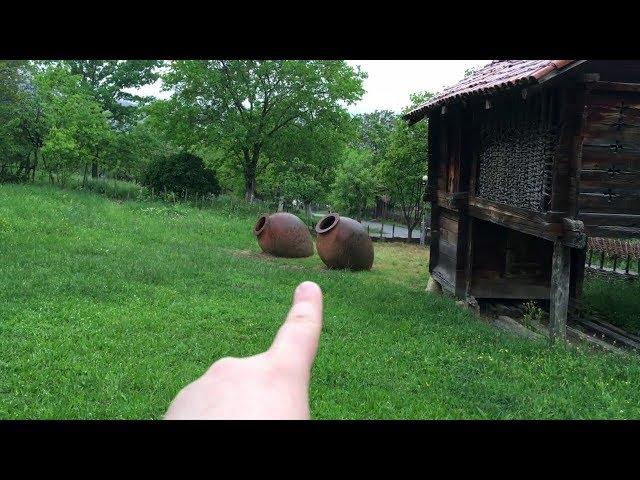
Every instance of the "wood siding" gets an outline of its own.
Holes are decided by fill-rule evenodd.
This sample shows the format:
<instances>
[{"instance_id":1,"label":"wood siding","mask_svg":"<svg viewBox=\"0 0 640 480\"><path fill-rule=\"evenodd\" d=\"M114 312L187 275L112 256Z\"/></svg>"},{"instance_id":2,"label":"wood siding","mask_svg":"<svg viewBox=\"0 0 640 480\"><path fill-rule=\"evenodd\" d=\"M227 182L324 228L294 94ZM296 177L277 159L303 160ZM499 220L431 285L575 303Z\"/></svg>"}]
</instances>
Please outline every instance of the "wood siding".
<instances>
[{"instance_id":1,"label":"wood siding","mask_svg":"<svg viewBox=\"0 0 640 480\"><path fill-rule=\"evenodd\" d=\"M579 217L585 224L587 233L592 236L609 236L618 237L639 236L640 230L637 215L640 215L640 93L636 85L597 82L586 98L586 122L582 147L582 168L580 178L580 190L578 198Z\"/></svg>"}]
</instances>

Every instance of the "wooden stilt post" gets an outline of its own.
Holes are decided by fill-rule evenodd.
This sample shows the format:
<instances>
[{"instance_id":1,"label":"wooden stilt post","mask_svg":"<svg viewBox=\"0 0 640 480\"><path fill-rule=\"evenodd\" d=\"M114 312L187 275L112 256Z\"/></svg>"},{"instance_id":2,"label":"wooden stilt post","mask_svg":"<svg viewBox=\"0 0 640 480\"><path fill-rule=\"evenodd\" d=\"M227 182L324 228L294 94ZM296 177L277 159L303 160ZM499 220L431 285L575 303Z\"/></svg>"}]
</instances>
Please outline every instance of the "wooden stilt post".
<instances>
[{"instance_id":1,"label":"wooden stilt post","mask_svg":"<svg viewBox=\"0 0 640 480\"><path fill-rule=\"evenodd\" d=\"M550 340L553 342L559 340L565 343L566 339L566 325L568 309L570 280L570 267L571 249L557 240L554 244L552 266L550 296Z\"/></svg>"}]
</instances>

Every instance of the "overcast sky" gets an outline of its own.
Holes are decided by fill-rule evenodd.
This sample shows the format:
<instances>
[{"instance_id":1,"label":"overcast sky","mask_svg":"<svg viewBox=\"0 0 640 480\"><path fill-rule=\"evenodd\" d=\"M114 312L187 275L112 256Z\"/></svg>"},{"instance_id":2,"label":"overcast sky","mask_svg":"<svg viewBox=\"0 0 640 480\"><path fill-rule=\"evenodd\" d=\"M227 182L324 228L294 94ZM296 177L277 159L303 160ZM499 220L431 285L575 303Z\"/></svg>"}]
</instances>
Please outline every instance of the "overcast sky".
<instances>
[{"instance_id":1,"label":"overcast sky","mask_svg":"<svg viewBox=\"0 0 640 480\"><path fill-rule=\"evenodd\" d=\"M368 77L364 82L365 94L359 102L348 109L353 113L363 113L385 109L400 112L404 106L409 104L409 94L418 91L428 91L436 93L462 79L466 68L483 66L487 64L489 60L351 60L347 61L354 66L359 66L368 73ZM171 93L160 91L160 82L137 90L143 95L153 95L166 99Z\"/></svg>"},{"instance_id":2,"label":"overcast sky","mask_svg":"<svg viewBox=\"0 0 640 480\"><path fill-rule=\"evenodd\" d=\"M368 73L368 78L364 81L365 94L360 102L350 108L353 113L364 113L376 110L388 109L399 113L410 101L409 94L424 90L436 93L462 79L466 68L483 66L487 64L490 60L348 60L353 66L360 65L361 69Z\"/></svg>"}]
</instances>

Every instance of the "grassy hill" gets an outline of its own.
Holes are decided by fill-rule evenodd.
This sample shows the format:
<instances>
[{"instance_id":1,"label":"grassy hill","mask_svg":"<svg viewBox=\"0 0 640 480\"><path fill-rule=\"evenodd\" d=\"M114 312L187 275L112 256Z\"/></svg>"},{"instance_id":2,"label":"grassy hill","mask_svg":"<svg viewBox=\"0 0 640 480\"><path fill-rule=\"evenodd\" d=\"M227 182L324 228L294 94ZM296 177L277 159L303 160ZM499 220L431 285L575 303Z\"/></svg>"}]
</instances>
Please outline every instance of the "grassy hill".
<instances>
[{"instance_id":1,"label":"grassy hill","mask_svg":"<svg viewBox=\"0 0 640 480\"><path fill-rule=\"evenodd\" d=\"M0 185L0 418L161 418L178 390L201 374L219 357L252 355L267 348L290 306L292 291L299 282L309 279L318 282L325 293L325 325L312 377L311 406L313 418L640 418L640 358L562 349L520 339L497 331L456 306L454 300L425 293L428 255L424 249L406 245L375 244L376 258L373 271L355 273L325 270L317 254L307 259L273 259L262 255L251 231L255 217L219 208L200 210L186 206L147 202L117 202L100 196L45 187Z\"/></svg>"}]
</instances>

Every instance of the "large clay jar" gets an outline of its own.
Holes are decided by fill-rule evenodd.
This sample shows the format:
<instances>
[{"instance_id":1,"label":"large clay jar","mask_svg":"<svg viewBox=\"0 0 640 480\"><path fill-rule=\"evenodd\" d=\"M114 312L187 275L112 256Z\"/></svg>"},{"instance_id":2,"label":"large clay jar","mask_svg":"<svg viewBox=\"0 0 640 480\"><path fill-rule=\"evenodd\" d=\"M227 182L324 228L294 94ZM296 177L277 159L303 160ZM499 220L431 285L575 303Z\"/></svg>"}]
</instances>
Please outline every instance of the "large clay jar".
<instances>
[{"instance_id":1,"label":"large clay jar","mask_svg":"<svg viewBox=\"0 0 640 480\"><path fill-rule=\"evenodd\" d=\"M313 253L313 245L310 233L306 225L296 216L292 214L284 212L280 212L269 215L261 215L258 219L253 231L263 252L279 257L298 258L311 256Z\"/></svg>"},{"instance_id":2,"label":"large clay jar","mask_svg":"<svg viewBox=\"0 0 640 480\"><path fill-rule=\"evenodd\" d=\"M317 233L316 248L322 260L329 268L359 270L368 270L372 267L374 256L373 244L365 229L359 222L347 217L342 217L334 212L321 219L315 227Z\"/></svg>"}]
</instances>

